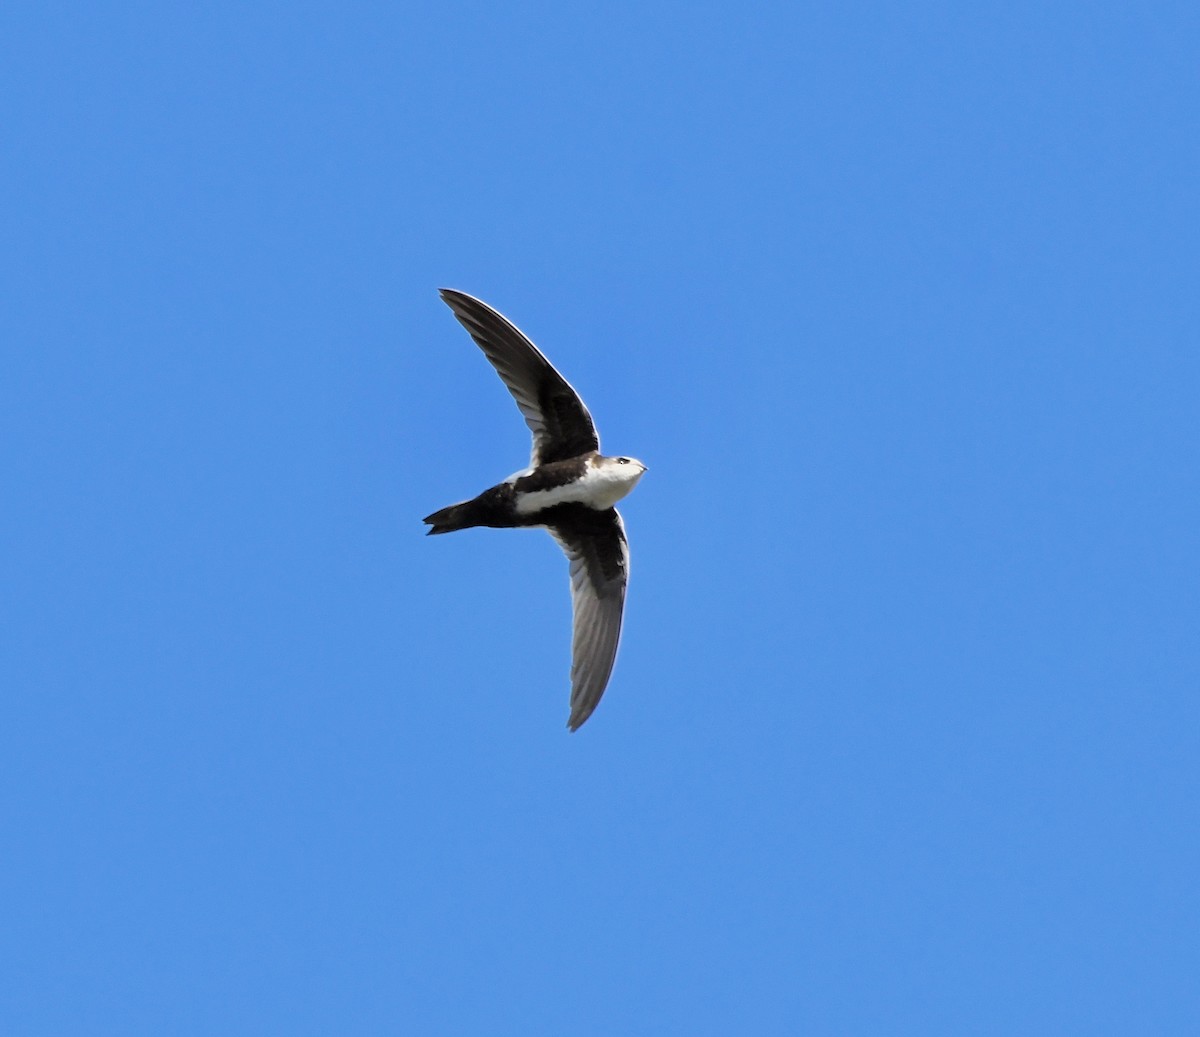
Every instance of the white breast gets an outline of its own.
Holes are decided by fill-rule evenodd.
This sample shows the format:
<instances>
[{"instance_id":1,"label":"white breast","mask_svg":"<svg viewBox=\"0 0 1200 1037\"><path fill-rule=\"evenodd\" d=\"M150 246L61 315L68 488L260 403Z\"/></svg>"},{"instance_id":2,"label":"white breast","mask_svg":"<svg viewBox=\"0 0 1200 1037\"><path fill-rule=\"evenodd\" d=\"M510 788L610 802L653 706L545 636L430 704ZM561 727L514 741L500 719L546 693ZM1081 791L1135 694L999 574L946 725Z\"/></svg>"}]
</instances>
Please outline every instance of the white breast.
<instances>
[{"instance_id":1,"label":"white breast","mask_svg":"<svg viewBox=\"0 0 1200 1037\"><path fill-rule=\"evenodd\" d=\"M581 478L567 485L539 491L518 494L514 505L518 514L525 515L564 503L580 503L597 510L606 510L627 495L634 487L642 474L642 469L636 465L595 467L590 464Z\"/></svg>"}]
</instances>

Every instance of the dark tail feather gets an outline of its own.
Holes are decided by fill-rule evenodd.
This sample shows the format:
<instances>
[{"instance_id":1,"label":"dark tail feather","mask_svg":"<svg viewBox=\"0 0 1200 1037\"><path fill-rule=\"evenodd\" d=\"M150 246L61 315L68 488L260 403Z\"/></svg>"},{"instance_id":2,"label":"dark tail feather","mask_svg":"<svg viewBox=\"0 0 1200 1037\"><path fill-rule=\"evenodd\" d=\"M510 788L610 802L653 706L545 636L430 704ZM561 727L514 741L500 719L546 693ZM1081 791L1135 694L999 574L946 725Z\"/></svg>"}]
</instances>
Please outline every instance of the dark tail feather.
<instances>
[{"instance_id":1,"label":"dark tail feather","mask_svg":"<svg viewBox=\"0 0 1200 1037\"><path fill-rule=\"evenodd\" d=\"M471 527L478 524L472 514L472 501L468 501L452 505L435 512L422 520L431 526L426 535L442 534Z\"/></svg>"}]
</instances>

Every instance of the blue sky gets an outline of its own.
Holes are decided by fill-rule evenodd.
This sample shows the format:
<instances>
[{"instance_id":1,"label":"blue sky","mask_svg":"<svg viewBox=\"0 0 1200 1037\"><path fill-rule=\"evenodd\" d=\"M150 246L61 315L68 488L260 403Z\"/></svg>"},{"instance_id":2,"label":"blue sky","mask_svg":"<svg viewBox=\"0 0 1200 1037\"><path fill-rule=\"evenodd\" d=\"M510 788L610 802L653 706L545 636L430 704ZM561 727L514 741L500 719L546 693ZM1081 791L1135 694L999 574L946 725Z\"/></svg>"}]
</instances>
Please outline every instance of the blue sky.
<instances>
[{"instance_id":1,"label":"blue sky","mask_svg":"<svg viewBox=\"0 0 1200 1037\"><path fill-rule=\"evenodd\" d=\"M1199 1031L1200 580L1197 11L1181 4L650 4L6 5L0 15L2 273L0 703L0 1026L10 1034L1189 1034ZM475 531L426 540L420 518L524 466L529 436L503 386L435 293L443 285L481 296L525 329L584 395L609 451L641 456L651 471L622 507L634 551L625 637L608 695L580 733L566 733L570 621L566 563L548 536L528 531Z\"/></svg>"}]
</instances>

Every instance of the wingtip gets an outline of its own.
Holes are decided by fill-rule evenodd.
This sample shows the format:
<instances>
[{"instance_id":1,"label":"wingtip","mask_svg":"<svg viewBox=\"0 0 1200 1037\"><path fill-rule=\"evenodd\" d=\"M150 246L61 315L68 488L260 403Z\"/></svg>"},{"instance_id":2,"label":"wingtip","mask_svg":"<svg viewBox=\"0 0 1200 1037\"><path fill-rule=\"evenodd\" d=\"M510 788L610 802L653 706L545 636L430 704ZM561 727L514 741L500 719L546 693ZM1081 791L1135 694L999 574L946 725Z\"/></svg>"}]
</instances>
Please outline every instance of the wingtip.
<instances>
[{"instance_id":1,"label":"wingtip","mask_svg":"<svg viewBox=\"0 0 1200 1037\"><path fill-rule=\"evenodd\" d=\"M594 711L594 705L591 709L577 710L573 711L569 717L566 726L571 733L576 732L590 717Z\"/></svg>"}]
</instances>

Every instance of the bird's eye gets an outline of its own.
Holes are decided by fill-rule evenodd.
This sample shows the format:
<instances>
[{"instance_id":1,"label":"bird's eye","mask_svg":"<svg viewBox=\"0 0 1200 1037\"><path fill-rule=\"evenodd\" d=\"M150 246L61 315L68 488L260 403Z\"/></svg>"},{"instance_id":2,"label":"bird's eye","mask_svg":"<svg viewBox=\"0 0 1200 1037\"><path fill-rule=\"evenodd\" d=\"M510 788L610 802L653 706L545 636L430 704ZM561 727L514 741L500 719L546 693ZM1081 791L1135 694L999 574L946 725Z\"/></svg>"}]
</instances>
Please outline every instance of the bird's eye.
<instances>
[{"instance_id":1,"label":"bird's eye","mask_svg":"<svg viewBox=\"0 0 1200 1037\"><path fill-rule=\"evenodd\" d=\"M622 458L618 458L618 463L623 464L629 464L629 459L625 457L620 457Z\"/></svg>"}]
</instances>

